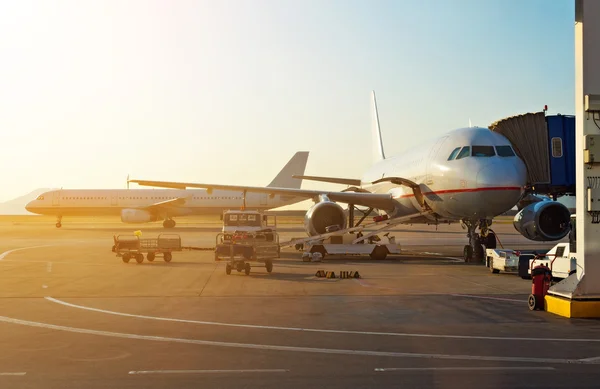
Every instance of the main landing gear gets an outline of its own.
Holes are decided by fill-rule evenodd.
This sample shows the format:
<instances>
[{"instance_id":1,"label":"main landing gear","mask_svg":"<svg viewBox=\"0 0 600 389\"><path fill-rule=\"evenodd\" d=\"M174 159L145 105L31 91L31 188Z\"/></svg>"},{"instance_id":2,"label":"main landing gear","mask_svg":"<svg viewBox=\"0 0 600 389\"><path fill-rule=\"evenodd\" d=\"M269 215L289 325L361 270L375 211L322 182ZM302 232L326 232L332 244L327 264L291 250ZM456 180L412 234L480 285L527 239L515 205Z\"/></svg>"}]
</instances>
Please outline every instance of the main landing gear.
<instances>
[{"instance_id":1,"label":"main landing gear","mask_svg":"<svg viewBox=\"0 0 600 389\"><path fill-rule=\"evenodd\" d=\"M165 221L164 219L163 226L165 228L174 228L176 224L176 222L172 219L166 219Z\"/></svg>"},{"instance_id":2,"label":"main landing gear","mask_svg":"<svg viewBox=\"0 0 600 389\"><path fill-rule=\"evenodd\" d=\"M56 225L55 223L56 228L61 228L62 226L61 222L62 220L62 216L57 216L57 220Z\"/></svg>"},{"instance_id":3,"label":"main landing gear","mask_svg":"<svg viewBox=\"0 0 600 389\"><path fill-rule=\"evenodd\" d=\"M465 262L469 262L473 260L478 261L482 261L485 255L484 246L487 248L492 249L496 248L496 235L490 228L492 220L482 219L477 221L467 220L463 220L463 224L467 229L467 236L469 239L469 244L464 246L463 255ZM480 228L480 233L476 233L477 228Z\"/></svg>"}]
</instances>

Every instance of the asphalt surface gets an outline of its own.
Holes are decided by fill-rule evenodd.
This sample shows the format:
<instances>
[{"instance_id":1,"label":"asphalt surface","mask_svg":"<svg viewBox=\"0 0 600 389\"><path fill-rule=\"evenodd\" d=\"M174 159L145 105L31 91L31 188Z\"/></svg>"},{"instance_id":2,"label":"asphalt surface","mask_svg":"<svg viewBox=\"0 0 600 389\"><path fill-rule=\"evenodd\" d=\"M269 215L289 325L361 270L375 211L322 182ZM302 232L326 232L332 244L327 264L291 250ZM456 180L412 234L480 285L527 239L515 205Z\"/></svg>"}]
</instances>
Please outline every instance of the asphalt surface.
<instances>
[{"instance_id":1,"label":"asphalt surface","mask_svg":"<svg viewBox=\"0 0 600 389\"><path fill-rule=\"evenodd\" d=\"M394 233L406 251L404 255L377 262L366 258L328 258L324 263L303 263L298 252L285 249L270 275L257 263L249 276L236 272L226 276L224 263L215 263L212 251L175 252L172 262L124 263L111 252L113 234L130 234L135 228L118 224L69 224L67 220L59 231L51 225L1 223L0 227L0 388L255 388L296 388L317 387L340 388L599 388L600 373L600 321L566 319L543 312L529 312L526 301L532 283L511 274L492 274L481 265L463 263L459 258L466 237L459 227L406 227ZM180 234L185 245L207 247L214 245L215 226L188 226L170 231ZM549 249L553 244L536 244L523 239L507 224L495 226L502 243L516 249ZM357 270L363 278L326 280L314 277L316 270ZM302 235L299 227L284 227L281 239ZM140 226L146 238L166 231L151 226Z\"/></svg>"}]
</instances>

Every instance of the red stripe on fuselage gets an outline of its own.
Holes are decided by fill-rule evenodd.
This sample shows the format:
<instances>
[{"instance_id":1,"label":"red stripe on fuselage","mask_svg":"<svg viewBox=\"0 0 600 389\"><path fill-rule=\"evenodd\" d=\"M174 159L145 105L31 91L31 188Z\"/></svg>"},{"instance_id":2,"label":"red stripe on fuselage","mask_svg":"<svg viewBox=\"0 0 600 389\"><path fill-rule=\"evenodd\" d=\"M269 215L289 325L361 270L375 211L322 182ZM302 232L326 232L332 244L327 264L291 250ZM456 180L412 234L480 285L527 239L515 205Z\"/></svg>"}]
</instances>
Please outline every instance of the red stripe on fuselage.
<instances>
[{"instance_id":1,"label":"red stripe on fuselage","mask_svg":"<svg viewBox=\"0 0 600 389\"><path fill-rule=\"evenodd\" d=\"M506 191L521 190L521 187L488 187L476 188L460 189L456 189L436 191L423 192L423 195L434 195L454 193L466 193L470 192L489 191ZM415 194L408 194L398 197L401 198L411 197Z\"/></svg>"}]
</instances>

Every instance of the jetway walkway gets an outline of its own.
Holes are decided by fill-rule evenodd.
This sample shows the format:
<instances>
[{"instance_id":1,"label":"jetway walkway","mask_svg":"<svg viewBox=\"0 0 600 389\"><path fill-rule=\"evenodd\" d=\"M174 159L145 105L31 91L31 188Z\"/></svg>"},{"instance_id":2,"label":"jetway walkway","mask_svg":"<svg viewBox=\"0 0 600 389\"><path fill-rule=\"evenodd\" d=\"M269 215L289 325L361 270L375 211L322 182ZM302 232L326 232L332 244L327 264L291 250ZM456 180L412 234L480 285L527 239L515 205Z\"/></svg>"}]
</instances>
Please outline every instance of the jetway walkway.
<instances>
[{"instance_id":1,"label":"jetway walkway","mask_svg":"<svg viewBox=\"0 0 600 389\"><path fill-rule=\"evenodd\" d=\"M535 113L528 113L509 117L495 122L488 127L492 130L499 133L507 138L511 143L517 154L526 164L528 175L528 185L537 193L558 196L575 193L575 117L568 115L552 115L546 116L544 111Z\"/></svg>"}]
</instances>

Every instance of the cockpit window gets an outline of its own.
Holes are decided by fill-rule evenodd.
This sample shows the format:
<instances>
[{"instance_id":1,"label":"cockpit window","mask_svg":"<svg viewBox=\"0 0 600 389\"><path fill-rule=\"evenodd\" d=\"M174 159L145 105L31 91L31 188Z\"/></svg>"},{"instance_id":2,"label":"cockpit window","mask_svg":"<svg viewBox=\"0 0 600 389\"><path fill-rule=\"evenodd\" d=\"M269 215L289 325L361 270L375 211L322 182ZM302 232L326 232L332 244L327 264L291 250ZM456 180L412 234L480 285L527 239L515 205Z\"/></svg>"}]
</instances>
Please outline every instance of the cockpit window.
<instances>
[{"instance_id":1,"label":"cockpit window","mask_svg":"<svg viewBox=\"0 0 600 389\"><path fill-rule=\"evenodd\" d=\"M448 161L453 160L456 156L460 150L461 148L462 147L458 147L453 150L448 158Z\"/></svg>"},{"instance_id":2,"label":"cockpit window","mask_svg":"<svg viewBox=\"0 0 600 389\"><path fill-rule=\"evenodd\" d=\"M42 195L41 195L37 197L36 200L44 200L44 196Z\"/></svg>"},{"instance_id":3,"label":"cockpit window","mask_svg":"<svg viewBox=\"0 0 600 389\"><path fill-rule=\"evenodd\" d=\"M475 157L490 157L495 156L494 146L472 146L472 156Z\"/></svg>"},{"instance_id":4,"label":"cockpit window","mask_svg":"<svg viewBox=\"0 0 600 389\"><path fill-rule=\"evenodd\" d=\"M460 159L470 156L471 152L470 151L470 146L466 146L462 148L462 149L456 158L457 160Z\"/></svg>"},{"instance_id":5,"label":"cockpit window","mask_svg":"<svg viewBox=\"0 0 600 389\"><path fill-rule=\"evenodd\" d=\"M503 146L496 146L496 150L498 155L501 157L511 157L516 155L511 147L512 146L505 145Z\"/></svg>"}]
</instances>

